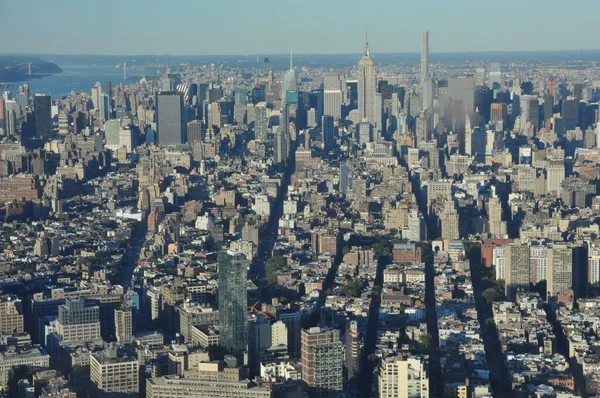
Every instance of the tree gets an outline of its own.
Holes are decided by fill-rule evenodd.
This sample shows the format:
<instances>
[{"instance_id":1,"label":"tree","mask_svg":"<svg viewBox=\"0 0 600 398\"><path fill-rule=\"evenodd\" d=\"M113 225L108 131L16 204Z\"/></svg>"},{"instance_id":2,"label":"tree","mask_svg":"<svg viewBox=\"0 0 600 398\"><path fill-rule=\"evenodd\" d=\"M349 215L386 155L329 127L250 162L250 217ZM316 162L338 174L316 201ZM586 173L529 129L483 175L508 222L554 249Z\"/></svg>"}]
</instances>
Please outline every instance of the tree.
<instances>
[{"instance_id":1,"label":"tree","mask_svg":"<svg viewBox=\"0 0 600 398\"><path fill-rule=\"evenodd\" d=\"M341 294L346 297L360 297L361 294L366 284L366 282L359 278L356 278L349 283L341 288Z\"/></svg>"},{"instance_id":2,"label":"tree","mask_svg":"<svg viewBox=\"0 0 600 398\"><path fill-rule=\"evenodd\" d=\"M431 348L431 335L427 334L422 334L419 339L419 342L424 353L427 354Z\"/></svg>"},{"instance_id":3,"label":"tree","mask_svg":"<svg viewBox=\"0 0 600 398\"><path fill-rule=\"evenodd\" d=\"M274 256L267 261L265 265L266 277L267 281L271 284L275 284L277 281L277 271L287 268L287 259L282 256Z\"/></svg>"},{"instance_id":4,"label":"tree","mask_svg":"<svg viewBox=\"0 0 600 398\"><path fill-rule=\"evenodd\" d=\"M491 304L500 297L497 290L493 287L491 287L487 289L482 293L482 296L486 301L487 304Z\"/></svg>"}]
</instances>

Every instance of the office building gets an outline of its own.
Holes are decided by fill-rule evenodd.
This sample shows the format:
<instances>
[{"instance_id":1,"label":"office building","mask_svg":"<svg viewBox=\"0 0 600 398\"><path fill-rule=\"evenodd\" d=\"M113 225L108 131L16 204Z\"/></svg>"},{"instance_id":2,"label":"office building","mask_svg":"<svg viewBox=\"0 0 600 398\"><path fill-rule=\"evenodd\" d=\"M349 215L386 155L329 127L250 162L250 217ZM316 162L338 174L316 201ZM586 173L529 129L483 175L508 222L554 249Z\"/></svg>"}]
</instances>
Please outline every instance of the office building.
<instances>
[{"instance_id":1,"label":"office building","mask_svg":"<svg viewBox=\"0 0 600 398\"><path fill-rule=\"evenodd\" d=\"M423 110L419 116L416 120L415 135L416 143L417 147L421 142L427 142L429 138L429 127L428 118L425 112Z\"/></svg>"},{"instance_id":2,"label":"office building","mask_svg":"<svg viewBox=\"0 0 600 398\"><path fill-rule=\"evenodd\" d=\"M94 109L98 110L100 106L100 97L102 94L102 88L101 83L97 82L96 83L91 89L91 98Z\"/></svg>"},{"instance_id":3,"label":"office building","mask_svg":"<svg viewBox=\"0 0 600 398\"><path fill-rule=\"evenodd\" d=\"M365 52L358 65L358 99L359 121L367 121L377 128L382 128L376 125L377 118L376 103L376 74L373 61L369 52L368 41L365 44Z\"/></svg>"},{"instance_id":4,"label":"office building","mask_svg":"<svg viewBox=\"0 0 600 398\"><path fill-rule=\"evenodd\" d=\"M264 315L259 313L254 316L253 322L250 323L249 328L248 358L250 370L255 374L260 374L260 368L261 356L264 351L271 346L272 334L271 325Z\"/></svg>"},{"instance_id":5,"label":"office building","mask_svg":"<svg viewBox=\"0 0 600 398\"><path fill-rule=\"evenodd\" d=\"M384 357L379 366L378 385L379 398L429 398L429 380L427 371L428 367L427 359L423 357L411 356Z\"/></svg>"},{"instance_id":6,"label":"office building","mask_svg":"<svg viewBox=\"0 0 600 398\"><path fill-rule=\"evenodd\" d=\"M503 103L492 103L490 111L491 114L490 121L503 121L503 128L506 128L507 126L508 109L507 104Z\"/></svg>"},{"instance_id":7,"label":"office building","mask_svg":"<svg viewBox=\"0 0 600 398\"><path fill-rule=\"evenodd\" d=\"M421 58L420 75L421 85L429 76L429 40L428 42L429 36L428 31L426 31L421 33Z\"/></svg>"},{"instance_id":8,"label":"office building","mask_svg":"<svg viewBox=\"0 0 600 398\"><path fill-rule=\"evenodd\" d=\"M272 391L266 388L257 386L247 379L237 380L226 380L215 377L211 379L207 377L203 378L183 378L173 375L169 375L156 378L147 379L146 384L146 398L188 398L192 397L215 398L227 397L228 398L268 398L272 397Z\"/></svg>"},{"instance_id":9,"label":"office building","mask_svg":"<svg viewBox=\"0 0 600 398\"><path fill-rule=\"evenodd\" d=\"M347 377L347 380L352 380L360 374L361 362L361 345L360 334L358 329L358 325L356 321L351 321L347 323L345 334L345 365Z\"/></svg>"},{"instance_id":10,"label":"office building","mask_svg":"<svg viewBox=\"0 0 600 398\"><path fill-rule=\"evenodd\" d=\"M99 98L99 102L98 115L101 121L102 120L110 120L110 110L109 97L105 94L101 94Z\"/></svg>"},{"instance_id":11,"label":"office building","mask_svg":"<svg viewBox=\"0 0 600 398\"><path fill-rule=\"evenodd\" d=\"M562 184L565 178L565 166L563 161L549 161L546 166L546 192L555 194L560 195L562 188Z\"/></svg>"},{"instance_id":12,"label":"office building","mask_svg":"<svg viewBox=\"0 0 600 398\"><path fill-rule=\"evenodd\" d=\"M564 99L562 102L561 116L563 121L563 127L561 133L565 131L573 130L577 127L579 118L579 101L575 99Z\"/></svg>"},{"instance_id":13,"label":"office building","mask_svg":"<svg viewBox=\"0 0 600 398\"><path fill-rule=\"evenodd\" d=\"M493 90L499 90L502 85L501 72L501 68L500 63L491 63L489 64L488 87Z\"/></svg>"},{"instance_id":14,"label":"office building","mask_svg":"<svg viewBox=\"0 0 600 398\"><path fill-rule=\"evenodd\" d=\"M476 68L475 71L475 85L478 86L484 86L485 82L485 69L483 68Z\"/></svg>"},{"instance_id":15,"label":"office building","mask_svg":"<svg viewBox=\"0 0 600 398\"><path fill-rule=\"evenodd\" d=\"M10 334L21 333L24 331L24 319L22 301L17 297L11 294L0 296L0 333Z\"/></svg>"},{"instance_id":16,"label":"office building","mask_svg":"<svg viewBox=\"0 0 600 398\"><path fill-rule=\"evenodd\" d=\"M50 354L49 356L43 348L34 346L29 348L17 350L8 350L0 353L0 389L5 391L8 386L11 373L14 367L25 366L31 371L40 370L49 368Z\"/></svg>"},{"instance_id":17,"label":"office building","mask_svg":"<svg viewBox=\"0 0 600 398\"><path fill-rule=\"evenodd\" d=\"M504 237L507 232L507 226L505 221L503 221L502 212L502 205L498 197L494 197L489 199L488 206L488 212L489 232L492 237Z\"/></svg>"},{"instance_id":18,"label":"office building","mask_svg":"<svg viewBox=\"0 0 600 398\"><path fill-rule=\"evenodd\" d=\"M181 94L173 92L161 92L157 97L157 129L158 143L161 145L181 145L187 142L186 126L183 97Z\"/></svg>"},{"instance_id":19,"label":"office building","mask_svg":"<svg viewBox=\"0 0 600 398\"><path fill-rule=\"evenodd\" d=\"M139 378L140 374L139 363L136 358L128 356L118 356L116 346L110 345L103 352L90 354L90 380L101 394L115 393L136 395L139 391Z\"/></svg>"},{"instance_id":20,"label":"office building","mask_svg":"<svg viewBox=\"0 0 600 398\"><path fill-rule=\"evenodd\" d=\"M530 248L526 245L510 244L505 246L504 252L505 258L505 293L508 300L515 300L516 296L518 292L529 292L530 272Z\"/></svg>"},{"instance_id":21,"label":"office building","mask_svg":"<svg viewBox=\"0 0 600 398\"><path fill-rule=\"evenodd\" d=\"M443 209L439 216L441 238L445 239L459 239L460 237L459 215L456 209L454 201L451 199L446 199Z\"/></svg>"},{"instance_id":22,"label":"office building","mask_svg":"<svg viewBox=\"0 0 600 398\"><path fill-rule=\"evenodd\" d=\"M52 106L51 97L46 95L36 95L33 102L35 119L35 136L36 138L44 140L48 138L52 135Z\"/></svg>"},{"instance_id":23,"label":"office building","mask_svg":"<svg viewBox=\"0 0 600 398\"><path fill-rule=\"evenodd\" d=\"M345 193L347 190L349 186L349 171L348 166L346 163L342 163L341 165L340 163L340 192Z\"/></svg>"},{"instance_id":24,"label":"office building","mask_svg":"<svg viewBox=\"0 0 600 398\"><path fill-rule=\"evenodd\" d=\"M67 298L64 304L58 306L57 332L63 341L89 341L99 339L101 334L100 327L100 316L99 307L95 305L91 306L86 306L85 300L79 296L75 298Z\"/></svg>"},{"instance_id":25,"label":"office building","mask_svg":"<svg viewBox=\"0 0 600 398\"><path fill-rule=\"evenodd\" d=\"M267 104L264 102L254 105L254 127L255 139L262 142L266 142L268 139L268 127Z\"/></svg>"},{"instance_id":26,"label":"office building","mask_svg":"<svg viewBox=\"0 0 600 398\"><path fill-rule=\"evenodd\" d=\"M342 105L344 101L344 93L346 90L346 79L344 73L326 73L324 77L324 83L323 100L324 104L323 115L328 116L332 116L336 121L342 118Z\"/></svg>"},{"instance_id":27,"label":"office building","mask_svg":"<svg viewBox=\"0 0 600 398\"><path fill-rule=\"evenodd\" d=\"M311 397L337 397L341 396L343 381L342 363L343 359L343 346L339 339L339 331L334 329L322 329L318 327L302 330L301 337L301 357L302 379L309 387L312 393Z\"/></svg>"},{"instance_id":28,"label":"office building","mask_svg":"<svg viewBox=\"0 0 600 398\"><path fill-rule=\"evenodd\" d=\"M196 143L203 142L204 138L202 120L193 120L187 123L188 144L192 147Z\"/></svg>"},{"instance_id":29,"label":"office building","mask_svg":"<svg viewBox=\"0 0 600 398\"><path fill-rule=\"evenodd\" d=\"M474 111L475 95L475 80L473 75L463 75L459 76L453 77L448 80L448 84L452 101L457 104L455 110L458 112L464 112L469 113Z\"/></svg>"},{"instance_id":30,"label":"office building","mask_svg":"<svg viewBox=\"0 0 600 398\"><path fill-rule=\"evenodd\" d=\"M367 144L373 141L373 131L372 133L373 128L372 124L365 120L356 125L357 132L356 137L357 135L357 140L360 145Z\"/></svg>"},{"instance_id":31,"label":"office building","mask_svg":"<svg viewBox=\"0 0 600 398\"><path fill-rule=\"evenodd\" d=\"M539 127L540 115L539 110L540 108L538 99L534 96L524 95L520 97L520 103L521 113L520 115L521 129L525 129L528 122L534 127L536 131Z\"/></svg>"},{"instance_id":32,"label":"office building","mask_svg":"<svg viewBox=\"0 0 600 398\"><path fill-rule=\"evenodd\" d=\"M116 119L112 120L104 122L105 142L106 148L111 149L118 149L120 145L120 136L119 138L120 130L120 121Z\"/></svg>"},{"instance_id":33,"label":"office building","mask_svg":"<svg viewBox=\"0 0 600 398\"><path fill-rule=\"evenodd\" d=\"M275 163L280 164L287 164L287 160L289 151L289 140L288 135L284 129L277 128L277 130L274 126L274 159Z\"/></svg>"},{"instance_id":34,"label":"office building","mask_svg":"<svg viewBox=\"0 0 600 398\"><path fill-rule=\"evenodd\" d=\"M4 129L6 131L7 128L6 123L6 111L5 100L2 98L0 98L0 129Z\"/></svg>"},{"instance_id":35,"label":"office building","mask_svg":"<svg viewBox=\"0 0 600 398\"><path fill-rule=\"evenodd\" d=\"M120 308L114 311L115 333L118 344L128 344L132 343L133 329L133 309L130 305L125 305Z\"/></svg>"},{"instance_id":36,"label":"office building","mask_svg":"<svg viewBox=\"0 0 600 398\"><path fill-rule=\"evenodd\" d=\"M435 79L428 77L422 81L421 86L421 110L426 111L430 109L433 105L433 101L435 97Z\"/></svg>"},{"instance_id":37,"label":"office building","mask_svg":"<svg viewBox=\"0 0 600 398\"><path fill-rule=\"evenodd\" d=\"M565 245L554 245L553 247L549 247L547 251L547 287L548 297L558 296L563 295L573 288L573 249Z\"/></svg>"},{"instance_id":38,"label":"office building","mask_svg":"<svg viewBox=\"0 0 600 398\"><path fill-rule=\"evenodd\" d=\"M335 134L334 117L329 115L324 115L322 118L321 128L322 130L322 137L325 151L328 151L334 149L335 139Z\"/></svg>"},{"instance_id":39,"label":"office building","mask_svg":"<svg viewBox=\"0 0 600 398\"><path fill-rule=\"evenodd\" d=\"M228 251L219 253L218 262L218 281L219 287L218 292L218 297L220 328L220 343L226 352L234 356L240 361L247 351L248 335L247 313L248 309L247 304L247 260L240 252Z\"/></svg>"},{"instance_id":40,"label":"office building","mask_svg":"<svg viewBox=\"0 0 600 398\"><path fill-rule=\"evenodd\" d=\"M298 103L297 96L298 87L297 82L297 77L295 68L293 66L293 61L292 54L290 54L290 69L284 73L281 89L281 93L282 107L286 105L292 105L297 106ZM293 101L289 101L290 98L295 96L295 104L291 103Z\"/></svg>"}]
</instances>

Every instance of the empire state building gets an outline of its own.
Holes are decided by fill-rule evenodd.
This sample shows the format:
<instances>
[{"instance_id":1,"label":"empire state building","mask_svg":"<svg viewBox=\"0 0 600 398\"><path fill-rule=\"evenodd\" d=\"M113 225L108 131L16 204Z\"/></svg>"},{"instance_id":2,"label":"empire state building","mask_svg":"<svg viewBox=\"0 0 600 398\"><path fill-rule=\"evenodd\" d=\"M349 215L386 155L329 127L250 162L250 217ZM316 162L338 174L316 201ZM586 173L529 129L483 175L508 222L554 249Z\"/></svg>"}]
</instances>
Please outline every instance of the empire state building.
<instances>
[{"instance_id":1,"label":"empire state building","mask_svg":"<svg viewBox=\"0 0 600 398\"><path fill-rule=\"evenodd\" d=\"M381 126L375 126L378 120L376 110L376 75L373 61L370 55L367 39L365 46L364 56L360 60L358 66L358 101L359 117L362 122L365 119L378 129Z\"/></svg>"}]
</instances>

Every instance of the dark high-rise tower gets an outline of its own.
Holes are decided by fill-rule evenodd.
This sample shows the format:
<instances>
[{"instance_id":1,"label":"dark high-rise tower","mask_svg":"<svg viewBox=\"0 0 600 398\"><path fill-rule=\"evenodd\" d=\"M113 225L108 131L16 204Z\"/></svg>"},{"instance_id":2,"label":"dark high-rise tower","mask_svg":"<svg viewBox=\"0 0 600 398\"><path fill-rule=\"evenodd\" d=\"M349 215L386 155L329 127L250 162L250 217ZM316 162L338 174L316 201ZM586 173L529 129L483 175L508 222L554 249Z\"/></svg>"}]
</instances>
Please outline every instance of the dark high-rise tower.
<instances>
[{"instance_id":1,"label":"dark high-rise tower","mask_svg":"<svg viewBox=\"0 0 600 398\"><path fill-rule=\"evenodd\" d=\"M220 327L219 335L220 339L220 345L224 348L226 352L235 356L239 361L247 350L248 336L247 311L247 268L248 264L245 256L238 252L229 251L219 253L218 262L218 300Z\"/></svg>"},{"instance_id":2,"label":"dark high-rise tower","mask_svg":"<svg viewBox=\"0 0 600 398\"><path fill-rule=\"evenodd\" d=\"M324 149L327 151L333 149L334 145L334 117L329 115L322 116L322 136L324 145Z\"/></svg>"},{"instance_id":3,"label":"dark high-rise tower","mask_svg":"<svg viewBox=\"0 0 600 398\"><path fill-rule=\"evenodd\" d=\"M33 102L34 104L35 126L35 137L39 139L45 139L51 136L52 132L51 102L51 97L44 95L36 95Z\"/></svg>"},{"instance_id":4,"label":"dark high-rise tower","mask_svg":"<svg viewBox=\"0 0 600 398\"><path fill-rule=\"evenodd\" d=\"M163 92L158 95L158 120L157 125L158 143L162 145L179 145L183 144L187 141L186 132L186 124L184 120L184 107L183 98L179 93L169 92Z\"/></svg>"}]
</instances>

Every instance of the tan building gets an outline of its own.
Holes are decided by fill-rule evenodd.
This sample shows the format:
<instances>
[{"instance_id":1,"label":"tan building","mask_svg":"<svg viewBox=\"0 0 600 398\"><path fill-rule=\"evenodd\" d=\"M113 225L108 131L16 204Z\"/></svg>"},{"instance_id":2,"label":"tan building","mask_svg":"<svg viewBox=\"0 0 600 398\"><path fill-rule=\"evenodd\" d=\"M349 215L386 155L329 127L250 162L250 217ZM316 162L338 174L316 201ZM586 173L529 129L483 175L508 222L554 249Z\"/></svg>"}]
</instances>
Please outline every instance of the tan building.
<instances>
[{"instance_id":1,"label":"tan building","mask_svg":"<svg viewBox=\"0 0 600 398\"><path fill-rule=\"evenodd\" d=\"M192 397L215 398L227 397L228 398L271 398L271 391L266 388L257 386L250 381L245 379L238 381L212 380L206 380L191 378L183 378L173 375L159 377L146 380L146 398L188 398Z\"/></svg>"},{"instance_id":2,"label":"tan building","mask_svg":"<svg viewBox=\"0 0 600 398\"><path fill-rule=\"evenodd\" d=\"M530 248L526 245L514 244L510 244L505 247L505 293L508 300L514 300L519 291L529 292L530 272Z\"/></svg>"},{"instance_id":3,"label":"tan building","mask_svg":"<svg viewBox=\"0 0 600 398\"><path fill-rule=\"evenodd\" d=\"M378 389L380 398L429 398L429 380L427 372L428 365L425 358L412 356L406 357L399 356L386 358L380 364L378 380Z\"/></svg>"},{"instance_id":4,"label":"tan building","mask_svg":"<svg viewBox=\"0 0 600 398\"><path fill-rule=\"evenodd\" d=\"M138 360L132 357L118 357L116 347L112 346L100 353L92 354L90 358L90 379L102 393L116 393L137 394L139 391L139 373L140 373Z\"/></svg>"},{"instance_id":5,"label":"tan building","mask_svg":"<svg viewBox=\"0 0 600 398\"><path fill-rule=\"evenodd\" d=\"M118 343L123 344L128 344L132 343L133 330L132 319L132 307L128 306L123 306L122 308L116 309L114 313L115 327L115 333Z\"/></svg>"},{"instance_id":6,"label":"tan building","mask_svg":"<svg viewBox=\"0 0 600 398\"><path fill-rule=\"evenodd\" d=\"M573 285L572 279L573 275L573 249L565 245L556 245L547 249L547 289L549 297L563 295L568 291L572 289Z\"/></svg>"},{"instance_id":7,"label":"tan building","mask_svg":"<svg viewBox=\"0 0 600 398\"><path fill-rule=\"evenodd\" d=\"M192 334L191 339L192 343L204 348L215 347L219 345L219 333L217 329L212 325L195 325L192 329Z\"/></svg>"},{"instance_id":8,"label":"tan building","mask_svg":"<svg viewBox=\"0 0 600 398\"><path fill-rule=\"evenodd\" d=\"M6 351L0 354L0 386L4 389L8 388L9 376L12 368L18 366L27 366L31 370L40 370L49 368L49 361L50 357L43 348L36 347L17 351Z\"/></svg>"},{"instance_id":9,"label":"tan building","mask_svg":"<svg viewBox=\"0 0 600 398\"><path fill-rule=\"evenodd\" d=\"M21 300L15 296L9 294L9 295L0 296L0 333L5 333L9 334L14 333L22 333L24 330L24 320L22 304Z\"/></svg>"}]
</instances>

